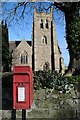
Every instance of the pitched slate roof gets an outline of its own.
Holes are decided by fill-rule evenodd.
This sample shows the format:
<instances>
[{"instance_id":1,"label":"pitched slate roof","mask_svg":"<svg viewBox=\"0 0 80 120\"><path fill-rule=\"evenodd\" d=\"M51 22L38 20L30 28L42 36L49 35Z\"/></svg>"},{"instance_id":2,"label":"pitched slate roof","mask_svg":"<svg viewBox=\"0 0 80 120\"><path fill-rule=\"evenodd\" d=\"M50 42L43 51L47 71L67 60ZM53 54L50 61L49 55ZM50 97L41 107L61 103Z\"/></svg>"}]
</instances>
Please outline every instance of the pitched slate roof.
<instances>
[{"instance_id":1,"label":"pitched slate roof","mask_svg":"<svg viewBox=\"0 0 80 120\"><path fill-rule=\"evenodd\" d=\"M20 44L21 41L9 41L9 49L10 53L14 51L16 47ZM29 45L30 47L32 42L32 41L26 41Z\"/></svg>"}]
</instances>

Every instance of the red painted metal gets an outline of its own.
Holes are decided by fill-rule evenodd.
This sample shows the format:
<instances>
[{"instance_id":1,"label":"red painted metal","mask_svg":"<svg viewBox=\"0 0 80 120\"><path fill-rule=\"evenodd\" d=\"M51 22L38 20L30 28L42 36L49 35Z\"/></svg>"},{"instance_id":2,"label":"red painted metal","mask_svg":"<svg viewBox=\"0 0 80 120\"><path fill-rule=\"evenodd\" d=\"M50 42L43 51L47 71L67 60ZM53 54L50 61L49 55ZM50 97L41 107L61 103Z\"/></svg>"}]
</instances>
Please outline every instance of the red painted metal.
<instances>
[{"instance_id":1,"label":"red painted metal","mask_svg":"<svg viewBox=\"0 0 80 120\"><path fill-rule=\"evenodd\" d=\"M27 66L15 66L13 72L14 72L13 79L13 108L16 109L30 109L32 105L33 101L33 80L32 71L31 67ZM25 99L21 101L22 100L18 100L22 98L21 97L19 94L23 94L18 92L21 87L23 89L25 94L23 98L25 97Z\"/></svg>"}]
</instances>

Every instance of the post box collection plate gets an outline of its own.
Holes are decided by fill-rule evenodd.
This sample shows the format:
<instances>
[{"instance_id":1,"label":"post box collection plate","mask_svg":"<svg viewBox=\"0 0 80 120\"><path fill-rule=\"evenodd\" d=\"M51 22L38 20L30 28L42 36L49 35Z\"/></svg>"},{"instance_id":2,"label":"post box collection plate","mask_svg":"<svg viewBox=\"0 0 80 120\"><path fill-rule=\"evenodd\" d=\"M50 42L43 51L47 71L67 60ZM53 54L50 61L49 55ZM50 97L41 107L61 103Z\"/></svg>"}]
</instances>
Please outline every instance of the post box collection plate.
<instances>
[{"instance_id":1,"label":"post box collection plate","mask_svg":"<svg viewBox=\"0 0 80 120\"><path fill-rule=\"evenodd\" d=\"M26 95L25 97L26 93L25 90L26 92L26 88L24 87L18 87L18 102L25 102L26 100Z\"/></svg>"}]
</instances>

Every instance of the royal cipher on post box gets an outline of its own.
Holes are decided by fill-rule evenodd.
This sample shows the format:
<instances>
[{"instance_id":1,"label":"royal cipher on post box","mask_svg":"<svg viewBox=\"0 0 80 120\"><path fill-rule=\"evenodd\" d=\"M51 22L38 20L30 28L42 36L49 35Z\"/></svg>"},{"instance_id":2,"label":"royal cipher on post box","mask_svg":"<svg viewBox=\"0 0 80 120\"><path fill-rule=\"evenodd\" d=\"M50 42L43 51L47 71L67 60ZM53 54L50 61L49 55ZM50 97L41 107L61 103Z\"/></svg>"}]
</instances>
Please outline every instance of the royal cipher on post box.
<instances>
[{"instance_id":1,"label":"royal cipher on post box","mask_svg":"<svg viewBox=\"0 0 80 120\"><path fill-rule=\"evenodd\" d=\"M13 109L30 109L32 105L33 101L33 84L32 69L28 66L15 66L13 72L14 72L13 75Z\"/></svg>"}]
</instances>

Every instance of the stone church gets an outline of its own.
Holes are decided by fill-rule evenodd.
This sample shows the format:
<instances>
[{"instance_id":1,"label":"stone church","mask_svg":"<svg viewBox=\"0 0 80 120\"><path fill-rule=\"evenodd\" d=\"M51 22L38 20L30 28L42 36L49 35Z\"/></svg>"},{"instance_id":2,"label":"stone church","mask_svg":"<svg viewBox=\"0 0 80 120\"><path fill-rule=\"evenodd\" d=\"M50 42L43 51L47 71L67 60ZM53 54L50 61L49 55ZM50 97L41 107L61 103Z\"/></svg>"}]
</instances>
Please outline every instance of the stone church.
<instances>
[{"instance_id":1,"label":"stone church","mask_svg":"<svg viewBox=\"0 0 80 120\"><path fill-rule=\"evenodd\" d=\"M12 54L12 70L14 66L31 66L34 72L35 71L48 69L51 70L55 70L59 72L63 72L64 61L62 55L62 54L59 47L58 42L56 38L56 33L54 21L53 16L53 10L51 7L49 13L41 12L37 12L36 7L34 7L34 15L33 19L32 34L32 40L30 41L28 41L24 39L20 41L10 41L9 43L10 51Z\"/></svg>"}]
</instances>

